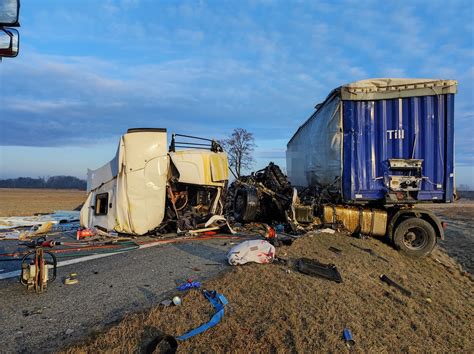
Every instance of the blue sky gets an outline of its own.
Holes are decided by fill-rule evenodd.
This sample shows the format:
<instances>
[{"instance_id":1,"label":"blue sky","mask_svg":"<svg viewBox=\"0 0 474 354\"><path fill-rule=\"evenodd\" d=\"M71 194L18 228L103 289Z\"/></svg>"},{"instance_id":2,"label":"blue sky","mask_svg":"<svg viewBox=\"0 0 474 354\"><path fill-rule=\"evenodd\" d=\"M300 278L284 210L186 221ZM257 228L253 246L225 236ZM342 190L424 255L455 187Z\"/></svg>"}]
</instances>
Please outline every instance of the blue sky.
<instances>
[{"instance_id":1,"label":"blue sky","mask_svg":"<svg viewBox=\"0 0 474 354\"><path fill-rule=\"evenodd\" d=\"M85 178L86 167L97 168L113 157L120 134L130 127L166 127L170 131L219 138L226 137L234 127L243 127L254 133L258 147L256 169L271 160L283 166L286 143L301 123L312 113L314 105L323 100L331 89L348 82L373 77L421 77L458 79L459 85L455 111L457 182L474 186L474 37L473 1L264 1L216 1L88 0L50 1L23 0L20 17L21 27L20 55L13 59L4 59L0 66L0 178L22 176L41 176L69 174Z\"/></svg>"}]
</instances>

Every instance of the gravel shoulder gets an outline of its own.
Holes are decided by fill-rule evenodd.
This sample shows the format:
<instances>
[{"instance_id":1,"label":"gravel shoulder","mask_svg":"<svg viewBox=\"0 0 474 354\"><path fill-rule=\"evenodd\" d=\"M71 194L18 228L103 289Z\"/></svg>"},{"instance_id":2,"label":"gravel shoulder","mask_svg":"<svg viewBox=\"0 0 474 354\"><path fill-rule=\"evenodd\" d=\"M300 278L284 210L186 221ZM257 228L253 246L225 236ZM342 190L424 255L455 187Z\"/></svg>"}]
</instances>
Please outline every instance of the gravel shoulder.
<instances>
[{"instance_id":1,"label":"gravel shoulder","mask_svg":"<svg viewBox=\"0 0 474 354\"><path fill-rule=\"evenodd\" d=\"M459 262L464 269L474 275L474 200L470 199L462 199L453 204L439 204L429 205L426 207L430 209L442 220L447 222L448 226L445 232L445 240L439 240L438 246L454 259Z\"/></svg>"}]
</instances>

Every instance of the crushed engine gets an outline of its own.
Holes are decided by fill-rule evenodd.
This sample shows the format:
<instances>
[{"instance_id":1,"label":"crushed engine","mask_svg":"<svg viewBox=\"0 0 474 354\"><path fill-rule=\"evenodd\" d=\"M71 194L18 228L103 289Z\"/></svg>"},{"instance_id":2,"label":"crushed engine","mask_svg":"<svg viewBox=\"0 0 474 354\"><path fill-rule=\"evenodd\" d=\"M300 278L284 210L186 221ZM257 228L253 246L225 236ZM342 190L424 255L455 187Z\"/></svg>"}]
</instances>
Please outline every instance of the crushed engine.
<instances>
[{"instance_id":1,"label":"crushed engine","mask_svg":"<svg viewBox=\"0 0 474 354\"><path fill-rule=\"evenodd\" d=\"M243 222L261 221L275 223L282 222L291 224L296 222L309 223L313 221L312 207L300 204L296 191L278 165L271 162L268 166L247 176L242 176L231 184L228 189L226 199L226 213L229 217L233 217L236 221Z\"/></svg>"}]
</instances>

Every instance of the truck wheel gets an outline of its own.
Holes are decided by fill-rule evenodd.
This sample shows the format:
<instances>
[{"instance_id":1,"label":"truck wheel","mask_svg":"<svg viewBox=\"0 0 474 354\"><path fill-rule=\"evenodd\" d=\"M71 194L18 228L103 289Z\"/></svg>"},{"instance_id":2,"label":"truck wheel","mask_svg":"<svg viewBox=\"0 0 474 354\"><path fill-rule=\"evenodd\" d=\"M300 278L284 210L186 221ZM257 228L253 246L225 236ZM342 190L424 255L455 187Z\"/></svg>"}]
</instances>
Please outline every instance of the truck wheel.
<instances>
[{"instance_id":1,"label":"truck wheel","mask_svg":"<svg viewBox=\"0 0 474 354\"><path fill-rule=\"evenodd\" d=\"M419 258L424 257L430 254L436 244L436 234L434 229L431 224L424 220L419 218L412 217L401 222L397 227L394 233L394 242L396 247L406 254L410 256Z\"/></svg>"},{"instance_id":2,"label":"truck wheel","mask_svg":"<svg viewBox=\"0 0 474 354\"><path fill-rule=\"evenodd\" d=\"M258 210L258 201L257 192L255 188L251 187L246 187L239 189L235 195L234 204L233 210L235 219L242 222L249 222L254 221Z\"/></svg>"}]
</instances>

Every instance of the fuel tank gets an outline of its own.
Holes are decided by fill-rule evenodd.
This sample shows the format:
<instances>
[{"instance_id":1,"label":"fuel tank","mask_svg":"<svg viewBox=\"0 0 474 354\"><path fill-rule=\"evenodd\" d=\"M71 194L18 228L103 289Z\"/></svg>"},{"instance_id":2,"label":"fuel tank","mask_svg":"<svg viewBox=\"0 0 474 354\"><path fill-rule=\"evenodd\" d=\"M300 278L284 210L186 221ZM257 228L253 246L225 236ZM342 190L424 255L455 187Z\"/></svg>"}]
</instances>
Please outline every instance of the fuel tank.
<instances>
[{"instance_id":1,"label":"fuel tank","mask_svg":"<svg viewBox=\"0 0 474 354\"><path fill-rule=\"evenodd\" d=\"M332 223L339 222L343 224L346 229L352 233L358 232L365 235L374 236L383 236L386 234L387 220L387 211L378 209L361 208L353 206L331 205L325 205L323 210L325 223Z\"/></svg>"}]
</instances>

